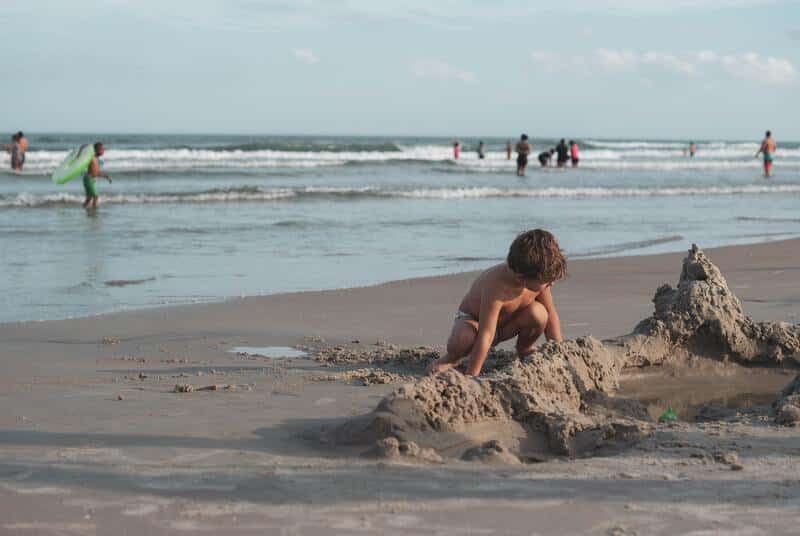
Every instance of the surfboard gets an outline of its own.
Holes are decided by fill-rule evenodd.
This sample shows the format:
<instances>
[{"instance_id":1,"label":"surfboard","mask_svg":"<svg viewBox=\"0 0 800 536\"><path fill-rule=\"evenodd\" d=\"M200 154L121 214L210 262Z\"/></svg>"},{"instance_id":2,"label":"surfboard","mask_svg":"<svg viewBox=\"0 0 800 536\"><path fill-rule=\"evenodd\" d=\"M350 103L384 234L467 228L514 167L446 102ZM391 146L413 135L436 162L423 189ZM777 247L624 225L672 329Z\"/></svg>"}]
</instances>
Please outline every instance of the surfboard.
<instances>
[{"instance_id":1,"label":"surfboard","mask_svg":"<svg viewBox=\"0 0 800 536\"><path fill-rule=\"evenodd\" d=\"M56 169L51 176L53 183L58 184L65 184L83 174L87 169L95 155L93 144L85 144L71 151Z\"/></svg>"}]
</instances>

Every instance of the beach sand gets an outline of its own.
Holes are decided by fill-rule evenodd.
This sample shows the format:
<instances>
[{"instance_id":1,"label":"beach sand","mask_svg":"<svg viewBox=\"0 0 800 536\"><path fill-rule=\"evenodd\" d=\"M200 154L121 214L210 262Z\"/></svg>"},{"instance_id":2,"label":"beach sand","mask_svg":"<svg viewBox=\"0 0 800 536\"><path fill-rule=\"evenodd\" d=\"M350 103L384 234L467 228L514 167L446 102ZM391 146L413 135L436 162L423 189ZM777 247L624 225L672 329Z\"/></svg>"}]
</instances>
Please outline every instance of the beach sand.
<instances>
[{"instance_id":1,"label":"beach sand","mask_svg":"<svg viewBox=\"0 0 800 536\"><path fill-rule=\"evenodd\" d=\"M398 385L381 381L414 379L414 368L384 372L364 362L333 365L307 359L275 359L231 353L232 347L306 346L313 350L342 346L341 356L395 351L395 347L442 346L457 306L474 273L387 283L374 287L270 296L50 322L0 325L0 407L0 534L160 534L199 531L217 534L372 534L671 534L682 533L795 534L800 502L800 429L774 425L765 414L741 412L732 418L654 426L651 435L627 449L583 458L553 457L537 463L475 463L449 459L432 462L422 458L394 461L360 456L361 451L321 444L319 433L370 411ZM638 322L653 313L652 295L662 283L676 284L685 252L671 254L570 262L570 275L554 292L567 338L591 335L601 339L629 333ZM797 323L800 312L800 240L706 250L754 320ZM716 378L736 376L735 386L755 382L773 389L793 379L792 371L768 373L724 367L724 374L700 370L711 379L693 382L691 404L697 405ZM211 389L174 393L178 384ZM631 394L642 390L635 377L628 377ZM673 380L694 372L671 372Z\"/></svg>"}]
</instances>

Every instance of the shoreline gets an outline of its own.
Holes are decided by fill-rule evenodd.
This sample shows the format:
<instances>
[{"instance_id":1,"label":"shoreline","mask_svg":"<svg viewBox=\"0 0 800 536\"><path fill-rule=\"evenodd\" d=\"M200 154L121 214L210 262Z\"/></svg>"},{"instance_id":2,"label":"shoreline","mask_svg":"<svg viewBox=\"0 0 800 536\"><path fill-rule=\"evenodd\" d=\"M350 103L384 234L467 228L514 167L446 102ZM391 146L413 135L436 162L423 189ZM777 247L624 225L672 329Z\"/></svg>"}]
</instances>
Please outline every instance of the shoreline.
<instances>
[{"instance_id":1,"label":"shoreline","mask_svg":"<svg viewBox=\"0 0 800 536\"><path fill-rule=\"evenodd\" d=\"M408 284L418 281L441 278L457 278L475 275L486 268L480 269L419 276L381 281L358 286L350 286L312 289L216 298L205 300L194 298L190 300L168 304L147 305L82 315L52 318L39 320L28 319L0 322L0 329L17 325L40 324L101 318L109 316L171 310L189 307L200 307L214 305L234 304L246 300L258 300L281 296L289 296L318 293L323 293L376 288L397 283L404 283ZM655 253L630 253L638 248L632 248L623 252L606 254L602 253L575 254L567 257L570 266L579 263L595 262L614 259L632 259L681 254L685 249ZM733 248L742 248L772 244L795 243L800 247L800 236L753 242L739 243L707 248L711 252L722 249ZM502 262L503 258L497 258L495 262Z\"/></svg>"}]
</instances>

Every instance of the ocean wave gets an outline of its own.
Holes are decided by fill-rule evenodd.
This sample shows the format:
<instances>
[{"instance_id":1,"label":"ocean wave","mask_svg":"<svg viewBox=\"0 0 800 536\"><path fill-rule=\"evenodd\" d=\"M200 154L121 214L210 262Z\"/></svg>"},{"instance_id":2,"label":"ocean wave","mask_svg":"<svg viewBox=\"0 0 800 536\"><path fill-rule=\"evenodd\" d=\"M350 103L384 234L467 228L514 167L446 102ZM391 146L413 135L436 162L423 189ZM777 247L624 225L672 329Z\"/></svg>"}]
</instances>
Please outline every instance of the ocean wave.
<instances>
[{"instance_id":1,"label":"ocean wave","mask_svg":"<svg viewBox=\"0 0 800 536\"><path fill-rule=\"evenodd\" d=\"M453 200L491 198L577 198L705 196L783 194L800 192L800 184L784 185L753 185L706 187L635 188L595 187L499 188L492 187L428 188L404 190L390 189L368 186L357 188L318 187L264 189L257 187L206 190L198 192L173 192L154 194L113 194L101 196L104 203L122 204L210 203L296 201L311 199L325 199L384 198ZM0 207L38 207L54 205L71 205L83 203L83 196L71 193L39 194L22 193L14 196L0 196Z\"/></svg>"},{"instance_id":2,"label":"ocean wave","mask_svg":"<svg viewBox=\"0 0 800 536\"><path fill-rule=\"evenodd\" d=\"M144 173L221 171L228 172L250 172L260 170L299 170L322 167L373 164L411 164L416 163L447 167L451 170L490 172L512 169L515 161L508 161L504 151L487 152L485 159L479 159L474 151L465 151L457 162L453 160L451 148L443 145L420 145L402 146L382 143L369 146L340 145L331 150L324 150L323 145L316 150L305 150L299 146L291 150L264 148L259 144L242 145L224 148L109 149L104 157L109 173ZM609 169L671 170L682 169L735 169L756 168L761 164L754 156L757 145L744 143L711 143L700 148L695 158L683 158L681 150L686 144L646 142L587 142L582 151L582 167ZM34 150L28 152L25 175L48 175L63 159L68 152L53 150ZM786 147L778 152L778 165L795 169L800 166L800 147ZM0 168L7 168L9 156L4 153L0 155Z\"/></svg>"}]
</instances>

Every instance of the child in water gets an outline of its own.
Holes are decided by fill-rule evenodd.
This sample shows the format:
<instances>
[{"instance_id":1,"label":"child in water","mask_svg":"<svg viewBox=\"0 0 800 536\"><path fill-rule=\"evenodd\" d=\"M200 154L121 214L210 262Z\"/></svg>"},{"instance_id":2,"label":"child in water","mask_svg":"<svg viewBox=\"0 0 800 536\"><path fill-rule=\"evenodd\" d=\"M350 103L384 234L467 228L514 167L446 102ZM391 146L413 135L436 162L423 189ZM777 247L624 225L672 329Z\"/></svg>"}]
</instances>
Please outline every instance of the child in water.
<instances>
[{"instance_id":1,"label":"child in water","mask_svg":"<svg viewBox=\"0 0 800 536\"><path fill-rule=\"evenodd\" d=\"M83 178L83 183L86 198L82 206L86 209L91 208L97 208L99 204L99 199L97 191L96 180L97 177L105 177L111 185L112 179L110 175L102 171L101 163L99 159L104 153L104 145L100 142L95 142L94 147L95 155L90 163L86 173Z\"/></svg>"},{"instance_id":2,"label":"child in water","mask_svg":"<svg viewBox=\"0 0 800 536\"><path fill-rule=\"evenodd\" d=\"M516 337L516 350L520 358L531 353L538 338L544 333L547 339L560 342L562 338L559 316L554 303L551 288L554 283L564 277L566 270L566 260L554 236L548 231L537 229L521 233L511 244L506 261L483 272L474 282L459 306L447 344L447 354L430 365L428 373L435 374L455 367L463 358L468 357L466 373L475 377L479 374L487 357L490 348L502 342Z\"/></svg>"}]
</instances>

